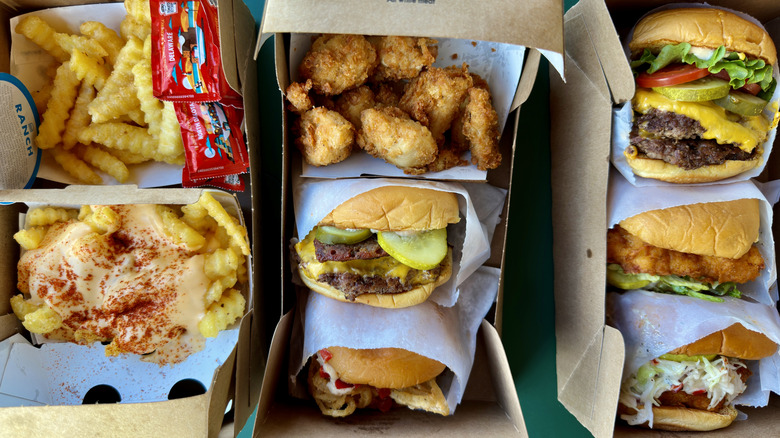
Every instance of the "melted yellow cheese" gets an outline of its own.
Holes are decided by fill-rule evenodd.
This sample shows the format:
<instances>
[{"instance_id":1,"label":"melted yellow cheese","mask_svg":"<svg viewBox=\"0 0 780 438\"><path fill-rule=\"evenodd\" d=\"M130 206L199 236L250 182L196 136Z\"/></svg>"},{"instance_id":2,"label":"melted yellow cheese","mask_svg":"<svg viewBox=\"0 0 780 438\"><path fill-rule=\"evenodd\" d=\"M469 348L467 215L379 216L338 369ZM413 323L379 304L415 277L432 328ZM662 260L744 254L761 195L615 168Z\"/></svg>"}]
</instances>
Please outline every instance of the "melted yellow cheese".
<instances>
[{"instance_id":1,"label":"melted yellow cheese","mask_svg":"<svg viewBox=\"0 0 780 438\"><path fill-rule=\"evenodd\" d=\"M410 278L406 278L413 269L405 265L390 256L367 260L333 261L319 262L316 257L316 252L314 244L315 231L311 231L303 241L296 243L295 248L301 260L300 264L308 276L316 280L321 274L338 273L350 273L363 276L380 276L401 278L402 282L414 285L420 285L434 281L435 277L428 274L424 271L416 270Z\"/></svg>"},{"instance_id":2,"label":"melted yellow cheese","mask_svg":"<svg viewBox=\"0 0 780 438\"><path fill-rule=\"evenodd\" d=\"M648 112L653 108L663 111L672 112L686 116L699 122L705 130L701 138L715 140L720 144L735 144L744 151L749 152L764 141L769 130L769 122L761 115L743 118L738 122L730 120L725 109L710 101L704 102L684 102L671 100L649 89L638 88L632 102L634 110L643 114Z\"/></svg>"}]
</instances>

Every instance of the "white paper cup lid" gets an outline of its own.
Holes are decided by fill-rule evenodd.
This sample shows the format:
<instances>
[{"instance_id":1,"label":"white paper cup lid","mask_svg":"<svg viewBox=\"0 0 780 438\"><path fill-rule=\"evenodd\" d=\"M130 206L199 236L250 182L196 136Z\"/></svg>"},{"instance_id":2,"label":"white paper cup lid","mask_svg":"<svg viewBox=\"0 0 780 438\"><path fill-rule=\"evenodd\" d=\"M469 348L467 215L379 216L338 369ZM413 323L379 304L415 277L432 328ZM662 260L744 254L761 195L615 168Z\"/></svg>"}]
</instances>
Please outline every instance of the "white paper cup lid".
<instances>
[{"instance_id":1,"label":"white paper cup lid","mask_svg":"<svg viewBox=\"0 0 780 438\"><path fill-rule=\"evenodd\" d=\"M35 104L30 93L20 80L8 73L0 73L0 133L2 156L0 160L0 189L18 189L31 187L36 177L41 162L41 151L35 146L35 139L40 121Z\"/></svg>"}]
</instances>

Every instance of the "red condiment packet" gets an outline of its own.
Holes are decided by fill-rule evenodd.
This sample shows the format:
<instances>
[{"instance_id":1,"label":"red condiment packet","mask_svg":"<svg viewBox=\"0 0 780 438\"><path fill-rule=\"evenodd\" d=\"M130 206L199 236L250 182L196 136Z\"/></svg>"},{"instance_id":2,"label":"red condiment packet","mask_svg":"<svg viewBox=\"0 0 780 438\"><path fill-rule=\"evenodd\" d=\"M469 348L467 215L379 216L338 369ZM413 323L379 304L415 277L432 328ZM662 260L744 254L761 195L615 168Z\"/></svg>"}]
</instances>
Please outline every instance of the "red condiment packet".
<instances>
[{"instance_id":1,"label":"red condiment packet","mask_svg":"<svg viewBox=\"0 0 780 438\"><path fill-rule=\"evenodd\" d=\"M181 128L185 154L185 165L191 179L197 180L241 174L247 172L249 165L248 153L240 127L240 123L243 118L243 109L230 106L224 106L216 102L184 102L173 105Z\"/></svg>"},{"instance_id":2,"label":"red condiment packet","mask_svg":"<svg viewBox=\"0 0 780 438\"><path fill-rule=\"evenodd\" d=\"M245 184L241 175L229 175L221 177L211 178L200 180L193 180L190 176L189 172L186 166L184 166L182 174L182 186L188 188L208 186L238 192L243 192L245 189Z\"/></svg>"},{"instance_id":3,"label":"red condiment packet","mask_svg":"<svg viewBox=\"0 0 780 438\"><path fill-rule=\"evenodd\" d=\"M225 95L238 94L228 86L223 76L219 41L217 7L206 1L194 0L176 1L150 0L150 6L152 25L152 69L154 94L158 99L176 102L195 102L218 101Z\"/></svg>"}]
</instances>

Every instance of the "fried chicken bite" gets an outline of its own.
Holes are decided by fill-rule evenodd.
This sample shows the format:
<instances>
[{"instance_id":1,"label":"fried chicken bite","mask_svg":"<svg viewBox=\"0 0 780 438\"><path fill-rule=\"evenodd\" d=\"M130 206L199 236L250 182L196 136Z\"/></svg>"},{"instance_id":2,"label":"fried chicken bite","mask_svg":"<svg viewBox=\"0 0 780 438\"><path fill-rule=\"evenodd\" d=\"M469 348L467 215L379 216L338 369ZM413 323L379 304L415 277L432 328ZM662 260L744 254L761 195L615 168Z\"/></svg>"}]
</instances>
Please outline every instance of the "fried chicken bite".
<instances>
[{"instance_id":1,"label":"fried chicken bite","mask_svg":"<svg viewBox=\"0 0 780 438\"><path fill-rule=\"evenodd\" d=\"M382 37L370 37L369 41L375 46L379 62L371 78L371 82L380 82L390 80L398 80L415 78L424 68L429 67L435 62L438 51L437 41L433 39L404 36L384 36Z\"/></svg>"},{"instance_id":2,"label":"fried chicken bite","mask_svg":"<svg viewBox=\"0 0 780 438\"><path fill-rule=\"evenodd\" d=\"M316 107L302 114L296 125L296 144L307 163L316 166L323 166L340 162L347 158L351 153L354 144L355 130L352 124L337 112L321 107Z\"/></svg>"},{"instance_id":3,"label":"fried chicken bite","mask_svg":"<svg viewBox=\"0 0 780 438\"><path fill-rule=\"evenodd\" d=\"M290 111L292 111L300 115L309 110L314 106L312 99L309 96L309 92L312 87L312 82L309 78L305 83L294 82L289 85L285 91L284 95L290 104L288 107Z\"/></svg>"},{"instance_id":4,"label":"fried chicken bite","mask_svg":"<svg viewBox=\"0 0 780 438\"><path fill-rule=\"evenodd\" d=\"M434 172L443 171L458 166L465 166L469 162L461 158L466 149L461 149L452 144L439 147L438 155L435 160L430 164L426 168L428 172Z\"/></svg>"},{"instance_id":5,"label":"fried chicken bite","mask_svg":"<svg viewBox=\"0 0 780 438\"><path fill-rule=\"evenodd\" d=\"M373 71L377 64L377 57L375 49L362 35L354 35L341 34L337 35L323 35L316 39L311 48L302 61L299 70L300 76L305 79L311 79L313 83L313 89L318 93L332 96L362 85Z\"/></svg>"},{"instance_id":6,"label":"fried chicken bite","mask_svg":"<svg viewBox=\"0 0 780 438\"><path fill-rule=\"evenodd\" d=\"M403 94L404 88L404 83L396 81L392 81L390 82L384 82L374 85L373 88L376 105L381 106L390 106L399 107L400 99Z\"/></svg>"},{"instance_id":7,"label":"fried chicken bite","mask_svg":"<svg viewBox=\"0 0 780 438\"><path fill-rule=\"evenodd\" d=\"M461 103L466 96L468 89L472 87L473 81L465 62L461 68L453 66L444 69L432 67L424 71L409 83L401 99L399 107L413 118L428 127L438 144L442 144L444 140L444 133L449 129L459 110Z\"/></svg>"},{"instance_id":8,"label":"fried chicken bite","mask_svg":"<svg viewBox=\"0 0 780 438\"><path fill-rule=\"evenodd\" d=\"M501 164L502 156L498 149L500 136L497 114L492 104L491 96L487 89L473 87L469 89L463 110L452 126L452 142L462 148L467 148L471 151L472 161L480 170L495 169Z\"/></svg>"},{"instance_id":9,"label":"fried chicken bite","mask_svg":"<svg viewBox=\"0 0 780 438\"><path fill-rule=\"evenodd\" d=\"M362 127L360 117L361 112L366 109L373 108L376 104L374 97L374 93L366 84L357 88L342 93L335 102L335 110L351 122L357 131Z\"/></svg>"},{"instance_id":10,"label":"fried chicken bite","mask_svg":"<svg viewBox=\"0 0 780 438\"><path fill-rule=\"evenodd\" d=\"M402 169L406 174L421 174L426 172L426 166L435 160L438 152L437 144L429 130L421 124L413 120L404 112L396 107L381 107L364 110L361 114L362 128L357 134L357 142L359 146L372 156L380 158Z\"/></svg>"}]
</instances>

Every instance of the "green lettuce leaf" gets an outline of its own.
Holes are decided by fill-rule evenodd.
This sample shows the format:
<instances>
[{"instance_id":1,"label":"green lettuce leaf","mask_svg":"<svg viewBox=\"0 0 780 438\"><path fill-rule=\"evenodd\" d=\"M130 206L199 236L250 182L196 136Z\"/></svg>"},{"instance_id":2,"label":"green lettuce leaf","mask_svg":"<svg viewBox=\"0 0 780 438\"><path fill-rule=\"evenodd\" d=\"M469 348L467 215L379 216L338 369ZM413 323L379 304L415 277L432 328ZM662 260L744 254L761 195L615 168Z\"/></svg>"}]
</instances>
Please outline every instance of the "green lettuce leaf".
<instances>
[{"instance_id":1,"label":"green lettuce leaf","mask_svg":"<svg viewBox=\"0 0 780 438\"><path fill-rule=\"evenodd\" d=\"M647 274L633 274L625 273L619 264L609 264L607 272L607 282L613 286L623 289L628 285L638 288L658 292L685 295L710 301L723 302L722 296L730 296L741 299L741 293L734 282L708 284L685 277L672 275L658 276Z\"/></svg>"},{"instance_id":2,"label":"green lettuce leaf","mask_svg":"<svg viewBox=\"0 0 780 438\"><path fill-rule=\"evenodd\" d=\"M746 59L740 59L740 54L726 51L725 46L718 47L711 58L706 60L699 58L690 52L692 46L688 43L680 43L675 45L666 45L656 56L646 48L640 57L630 63L635 75L641 71L643 66L647 64L646 72L651 74L662 68L674 63L683 63L695 65L699 68L706 68L715 75L724 69L729 75L731 88L737 89L747 84L759 84L765 93L777 83L772 76L772 66L767 64L761 59L750 60Z\"/></svg>"}]
</instances>

